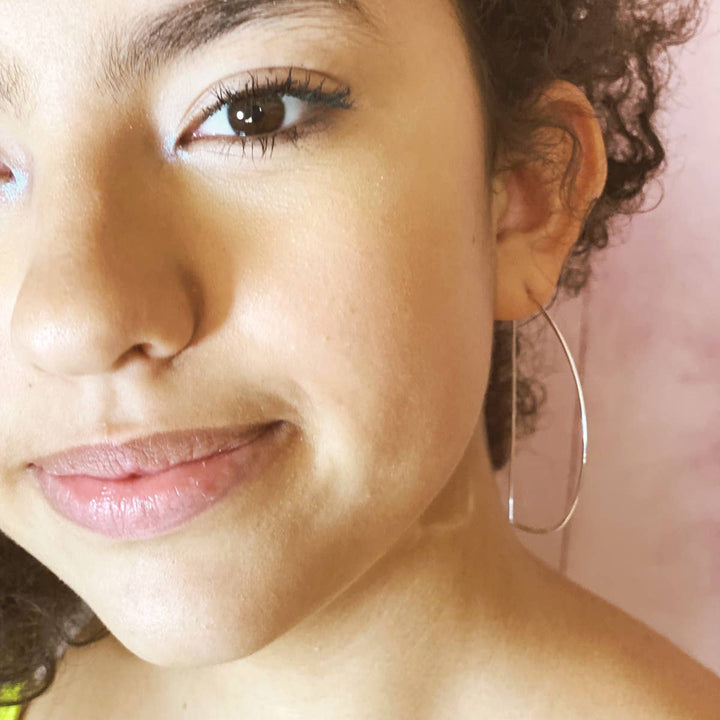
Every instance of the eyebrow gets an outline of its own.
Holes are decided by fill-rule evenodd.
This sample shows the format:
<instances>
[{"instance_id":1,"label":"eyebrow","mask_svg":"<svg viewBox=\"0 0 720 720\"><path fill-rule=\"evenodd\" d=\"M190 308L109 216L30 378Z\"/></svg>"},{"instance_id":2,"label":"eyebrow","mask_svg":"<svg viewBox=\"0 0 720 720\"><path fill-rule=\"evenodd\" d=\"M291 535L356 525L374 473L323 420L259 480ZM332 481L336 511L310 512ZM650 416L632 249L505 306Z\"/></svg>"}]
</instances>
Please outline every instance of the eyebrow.
<instances>
[{"instance_id":1,"label":"eyebrow","mask_svg":"<svg viewBox=\"0 0 720 720\"><path fill-rule=\"evenodd\" d=\"M146 77L156 69L214 42L243 26L256 22L294 17L314 17L325 11L332 11L338 16L365 30L376 30L375 23L358 0L192 0L181 5L172 6L158 15L142 16L119 33L115 31L108 33L105 44L106 50L96 82L98 89L117 93ZM0 47L0 106L13 108L17 114L29 111L33 97L30 74L23 68L18 60L3 54Z\"/></svg>"},{"instance_id":2,"label":"eyebrow","mask_svg":"<svg viewBox=\"0 0 720 720\"><path fill-rule=\"evenodd\" d=\"M0 48L0 107L14 108L19 113L20 108L27 108L30 104L31 98L29 78L29 74L25 71L17 60L5 55Z\"/></svg>"}]
</instances>

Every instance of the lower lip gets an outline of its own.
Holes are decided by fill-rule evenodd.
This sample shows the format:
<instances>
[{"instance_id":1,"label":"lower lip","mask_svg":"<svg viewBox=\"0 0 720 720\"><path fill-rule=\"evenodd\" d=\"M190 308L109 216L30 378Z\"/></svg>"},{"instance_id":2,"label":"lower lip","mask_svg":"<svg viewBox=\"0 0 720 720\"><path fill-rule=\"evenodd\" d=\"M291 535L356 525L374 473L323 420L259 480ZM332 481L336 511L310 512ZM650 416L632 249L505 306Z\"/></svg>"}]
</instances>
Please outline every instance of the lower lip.
<instances>
[{"instance_id":1,"label":"lower lip","mask_svg":"<svg viewBox=\"0 0 720 720\"><path fill-rule=\"evenodd\" d=\"M57 476L46 473L39 467L32 468L43 494L54 509L69 520L83 527L109 537L130 540L139 540L160 536L191 520L218 502L235 486L247 483L259 475L276 453L286 423L280 422L267 427L248 443L234 450L174 467L162 473L135 478L115 480L100 479L89 476Z\"/></svg>"}]
</instances>

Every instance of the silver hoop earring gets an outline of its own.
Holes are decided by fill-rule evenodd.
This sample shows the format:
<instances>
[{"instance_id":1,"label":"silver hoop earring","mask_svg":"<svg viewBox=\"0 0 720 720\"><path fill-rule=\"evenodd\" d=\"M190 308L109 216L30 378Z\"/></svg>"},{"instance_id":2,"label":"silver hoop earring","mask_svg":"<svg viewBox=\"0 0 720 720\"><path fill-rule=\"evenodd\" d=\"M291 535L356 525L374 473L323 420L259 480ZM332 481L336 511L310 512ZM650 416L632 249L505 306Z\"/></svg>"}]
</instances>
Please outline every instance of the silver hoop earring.
<instances>
[{"instance_id":1,"label":"silver hoop earring","mask_svg":"<svg viewBox=\"0 0 720 720\"><path fill-rule=\"evenodd\" d=\"M515 447L517 381L516 374L516 322L513 320L512 345L512 364L513 368L512 381L512 407L511 446L509 470L509 521L512 526L523 531L534 534L546 534L558 531L564 528L572 517L578 505L584 468L587 462L587 455L588 435L586 410L583 391L576 365L564 337L555 323L546 312L542 305L530 295L533 301L541 311L550 324L561 343L574 377L580 403L582 430L582 460L574 500L564 520L556 525L549 528L535 528L516 522L514 518L514 493L512 475L512 464Z\"/></svg>"}]
</instances>

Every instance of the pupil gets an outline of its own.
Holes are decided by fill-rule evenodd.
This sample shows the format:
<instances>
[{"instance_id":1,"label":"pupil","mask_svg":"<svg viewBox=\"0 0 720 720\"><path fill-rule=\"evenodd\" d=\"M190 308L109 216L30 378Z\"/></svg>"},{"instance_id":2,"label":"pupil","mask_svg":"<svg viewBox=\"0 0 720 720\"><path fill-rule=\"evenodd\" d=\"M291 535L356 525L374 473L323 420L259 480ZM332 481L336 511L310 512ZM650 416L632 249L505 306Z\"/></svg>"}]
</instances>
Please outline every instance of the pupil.
<instances>
[{"instance_id":1,"label":"pupil","mask_svg":"<svg viewBox=\"0 0 720 720\"><path fill-rule=\"evenodd\" d=\"M285 117L285 106L280 96L275 96L267 99L241 99L230 104L228 110L229 121L232 129L240 136L255 136L275 133L281 128Z\"/></svg>"}]
</instances>

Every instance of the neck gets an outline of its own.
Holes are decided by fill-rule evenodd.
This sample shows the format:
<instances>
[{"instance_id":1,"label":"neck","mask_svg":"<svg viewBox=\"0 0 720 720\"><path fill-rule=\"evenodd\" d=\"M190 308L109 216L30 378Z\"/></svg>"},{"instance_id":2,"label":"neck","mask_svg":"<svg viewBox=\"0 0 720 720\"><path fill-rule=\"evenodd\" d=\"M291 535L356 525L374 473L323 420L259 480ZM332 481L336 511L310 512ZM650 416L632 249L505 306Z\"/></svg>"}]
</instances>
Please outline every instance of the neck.
<instances>
[{"instance_id":1,"label":"neck","mask_svg":"<svg viewBox=\"0 0 720 720\"><path fill-rule=\"evenodd\" d=\"M448 485L395 546L362 577L319 610L252 656L222 665L191 670L165 669L149 665L164 690L171 683L183 696L208 698L208 688L224 709L223 717L241 716L279 718L290 707L296 717L433 717L426 712L434 705L444 709L465 681L480 690L513 685L512 674L525 672L525 661L537 647L541 597L548 597L550 572L523 548L506 520L488 457L484 433L478 432Z\"/></svg>"}]
</instances>

